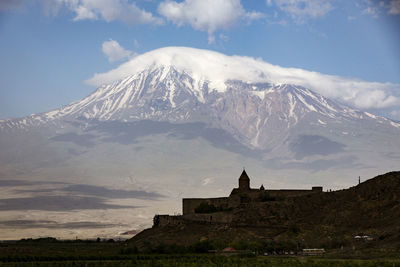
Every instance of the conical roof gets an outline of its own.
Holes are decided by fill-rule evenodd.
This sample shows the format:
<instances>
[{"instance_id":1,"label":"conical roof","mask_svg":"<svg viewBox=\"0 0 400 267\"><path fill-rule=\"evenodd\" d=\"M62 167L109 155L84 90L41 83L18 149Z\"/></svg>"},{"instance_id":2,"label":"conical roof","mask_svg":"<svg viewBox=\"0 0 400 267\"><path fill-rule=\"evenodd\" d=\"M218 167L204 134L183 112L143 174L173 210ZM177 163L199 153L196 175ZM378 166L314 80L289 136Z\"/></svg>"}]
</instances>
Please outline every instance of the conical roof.
<instances>
[{"instance_id":1,"label":"conical roof","mask_svg":"<svg viewBox=\"0 0 400 267\"><path fill-rule=\"evenodd\" d=\"M239 180L248 180L249 181L250 180L245 170L244 169L240 177L239 176Z\"/></svg>"}]
</instances>

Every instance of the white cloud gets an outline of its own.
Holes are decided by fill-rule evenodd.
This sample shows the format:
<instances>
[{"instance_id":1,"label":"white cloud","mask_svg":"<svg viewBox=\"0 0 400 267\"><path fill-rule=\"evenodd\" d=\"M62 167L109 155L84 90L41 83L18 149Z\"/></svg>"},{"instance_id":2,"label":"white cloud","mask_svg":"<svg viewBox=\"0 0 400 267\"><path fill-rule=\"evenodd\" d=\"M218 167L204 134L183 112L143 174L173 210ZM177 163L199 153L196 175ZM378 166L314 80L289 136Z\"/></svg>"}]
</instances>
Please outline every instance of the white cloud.
<instances>
[{"instance_id":1,"label":"white cloud","mask_svg":"<svg viewBox=\"0 0 400 267\"><path fill-rule=\"evenodd\" d=\"M371 6L369 6L363 10L363 14L367 14L373 17L374 18L378 18L379 16L379 8L377 7Z\"/></svg>"},{"instance_id":2,"label":"white cloud","mask_svg":"<svg viewBox=\"0 0 400 267\"><path fill-rule=\"evenodd\" d=\"M134 42L134 47L137 48L141 47L140 46L139 42L135 39L134 38L133 44Z\"/></svg>"},{"instance_id":3,"label":"white cloud","mask_svg":"<svg viewBox=\"0 0 400 267\"><path fill-rule=\"evenodd\" d=\"M400 13L400 0L384 0L377 2L378 1L368 0L364 0L365 8L363 11L363 14L367 14L372 16L374 18L378 18L380 14L385 13L392 15L399 15Z\"/></svg>"},{"instance_id":4,"label":"white cloud","mask_svg":"<svg viewBox=\"0 0 400 267\"><path fill-rule=\"evenodd\" d=\"M208 32L209 43L213 43L215 41L214 32L221 29L226 30L242 19L254 20L263 17L263 14L256 12L246 12L242 6L239 0L186 0L182 2L178 2L167 0L158 5L158 12L166 18L179 26L182 26L187 24L198 30Z\"/></svg>"},{"instance_id":5,"label":"white cloud","mask_svg":"<svg viewBox=\"0 0 400 267\"><path fill-rule=\"evenodd\" d=\"M132 51L126 50L121 46L120 45L117 41L111 39L108 41L103 42L102 47L102 52L107 56L109 61L112 62L118 61L127 58L132 55Z\"/></svg>"},{"instance_id":6,"label":"white cloud","mask_svg":"<svg viewBox=\"0 0 400 267\"><path fill-rule=\"evenodd\" d=\"M399 15L400 13L400 0L392 0L389 5L389 8L388 13L394 15Z\"/></svg>"},{"instance_id":7,"label":"white cloud","mask_svg":"<svg viewBox=\"0 0 400 267\"><path fill-rule=\"evenodd\" d=\"M205 186L213 183L214 181L214 179L212 178L205 178L202 183L203 186Z\"/></svg>"},{"instance_id":8,"label":"white cloud","mask_svg":"<svg viewBox=\"0 0 400 267\"><path fill-rule=\"evenodd\" d=\"M61 7L65 7L74 13L75 13L74 21L85 20L87 19L94 20L102 19L108 22L119 20L130 25L141 24L152 24L159 25L163 23L162 19L155 17L151 13L137 7L135 3L129 2L126 0L52 0L42 0L46 14L56 15Z\"/></svg>"},{"instance_id":9,"label":"white cloud","mask_svg":"<svg viewBox=\"0 0 400 267\"><path fill-rule=\"evenodd\" d=\"M209 87L218 91L222 91L226 90L225 81L235 79L251 82L261 82L284 83L299 85L303 86L317 92L326 97L338 100L351 105L362 109L371 108L383 108L393 106L400 106L400 100L399 96L400 88L400 84L369 82L355 79L323 74L296 68L286 68L270 64L260 59L255 59L250 57L238 56L228 56L217 52L184 47L168 47L159 49L137 56L129 61L108 72L100 74L95 74L87 83L98 86L105 83L109 83L144 70L153 66L165 65L167 66L171 65L192 75L195 79L210 80Z\"/></svg>"},{"instance_id":10,"label":"white cloud","mask_svg":"<svg viewBox=\"0 0 400 267\"><path fill-rule=\"evenodd\" d=\"M264 14L260 12L253 11L251 12L246 12L245 14L245 18L249 19L250 21L253 20L261 19L265 17L265 14Z\"/></svg>"},{"instance_id":11,"label":"white cloud","mask_svg":"<svg viewBox=\"0 0 400 267\"><path fill-rule=\"evenodd\" d=\"M220 35L219 33L219 38L220 40L225 42L229 41L229 36L225 35L221 33Z\"/></svg>"},{"instance_id":12,"label":"white cloud","mask_svg":"<svg viewBox=\"0 0 400 267\"><path fill-rule=\"evenodd\" d=\"M314 19L323 17L329 12L333 9L332 0L274 0L275 5L294 19L298 23L304 23L308 19ZM271 0L266 2L268 6L272 5Z\"/></svg>"},{"instance_id":13,"label":"white cloud","mask_svg":"<svg viewBox=\"0 0 400 267\"><path fill-rule=\"evenodd\" d=\"M368 93L362 92L357 92L357 93L354 99L354 103L357 107L364 108L383 108L392 106L396 105L400 105L400 99L396 97L388 95L382 90L375 90L371 89L367 91L369 92Z\"/></svg>"}]
</instances>

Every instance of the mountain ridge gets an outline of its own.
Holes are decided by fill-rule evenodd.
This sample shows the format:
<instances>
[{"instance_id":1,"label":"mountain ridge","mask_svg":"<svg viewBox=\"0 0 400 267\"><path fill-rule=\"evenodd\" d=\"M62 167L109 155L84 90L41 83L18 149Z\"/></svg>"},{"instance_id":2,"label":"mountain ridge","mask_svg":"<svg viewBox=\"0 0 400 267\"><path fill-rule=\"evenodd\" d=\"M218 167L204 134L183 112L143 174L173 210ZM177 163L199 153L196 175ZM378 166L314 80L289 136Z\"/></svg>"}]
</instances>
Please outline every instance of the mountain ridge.
<instances>
[{"instance_id":1,"label":"mountain ridge","mask_svg":"<svg viewBox=\"0 0 400 267\"><path fill-rule=\"evenodd\" d=\"M27 126L39 126L49 124L56 124L60 120L73 120L81 117L88 119L130 121L144 120L167 121L175 123L200 121L208 123L213 127L221 128L230 132L247 145L251 147L267 148L266 135L273 128L288 129L298 124L300 120L307 116L316 115L312 118L314 125L327 126L327 120L335 122L341 120L348 121L367 120L400 129L400 125L383 117L376 116L366 112L361 112L326 98L310 90L300 86L284 84L276 85L268 83L247 83L236 80L230 80L226 82L226 90L222 92L209 87L210 81L194 79L185 72L170 66L165 66L154 69L150 69L128 76L121 80L108 85L101 86L86 98L52 111L19 119L7 120L0 121L0 129L23 128Z\"/></svg>"}]
</instances>

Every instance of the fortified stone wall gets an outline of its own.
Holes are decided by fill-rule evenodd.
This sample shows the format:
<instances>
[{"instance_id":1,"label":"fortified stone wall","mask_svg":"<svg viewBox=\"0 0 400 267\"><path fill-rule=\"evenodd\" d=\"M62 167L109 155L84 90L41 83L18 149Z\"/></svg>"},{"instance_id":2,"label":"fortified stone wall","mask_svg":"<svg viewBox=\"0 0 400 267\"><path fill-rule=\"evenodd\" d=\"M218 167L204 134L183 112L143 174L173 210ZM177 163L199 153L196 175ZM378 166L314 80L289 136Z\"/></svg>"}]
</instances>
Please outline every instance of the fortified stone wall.
<instances>
[{"instance_id":1,"label":"fortified stone wall","mask_svg":"<svg viewBox=\"0 0 400 267\"><path fill-rule=\"evenodd\" d=\"M282 189L278 190L265 190L269 195L270 196L279 199L290 197L295 197L299 196L306 195L318 192L319 191L309 190L305 190L287 189Z\"/></svg>"},{"instance_id":2,"label":"fortified stone wall","mask_svg":"<svg viewBox=\"0 0 400 267\"><path fill-rule=\"evenodd\" d=\"M189 221L203 222L212 223L221 223L228 224L232 222L233 217L232 213L226 212L214 212L216 213L202 214L190 214L184 215L182 216L184 220Z\"/></svg>"},{"instance_id":3,"label":"fortified stone wall","mask_svg":"<svg viewBox=\"0 0 400 267\"><path fill-rule=\"evenodd\" d=\"M182 201L183 211L183 215L196 213L195 212L195 210L201 203L205 202L216 207L220 207L224 209L230 208L229 207L229 202L227 197L222 197L218 198L184 198Z\"/></svg>"},{"instance_id":4,"label":"fortified stone wall","mask_svg":"<svg viewBox=\"0 0 400 267\"><path fill-rule=\"evenodd\" d=\"M169 225L178 225L183 223L181 215L174 216L168 215L155 215L154 219L153 220L153 227L161 227Z\"/></svg>"},{"instance_id":5,"label":"fortified stone wall","mask_svg":"<svg viewBox=\"0 0 400 267\"><path fill-rule=\"evenodd\" d=\"M244 191L242 190L234 189L229 197L211 198L186 198L182 200L183 204L183 215L194 214L196 209L201 203L205 202L218 208L226 209L238 207L240 204L257 201L260 201L263 193L266 193L269 197L274 198L277 200L281 200L290 197L295 197L310 194L322 192L322 187L313 187L312 190L303 189L289 189L267 190L252 189Z\"/></svg>"},{"instance_id":6,"label":"fortified stone wall","mask_svg":"<svg viewBox=\"0 0 400 267\"><path fill-rule=\"evenodd\" d=\"M250 188L250 180L244 169L239 179L239 187L233 189L229 197L209 198L186 198L182 199L182 203L183 215L178 216L160 215L156 215L154 218L154 227L170 225L177 225L192 221L207 223L231 223L233 219L233 214L228 210L240 207L245 208L248 203L252 203L260 201L276 200L278 201L290 197L294 197L323 192L322 187L318 186L314 187L310 190L287 189L271 190L264 190L263 186L259 189L254 189ZM196 214L195 209L203 203L206 203L217 208L218 212Z\"/></svg>"},{"instance_id":7,"label":"fortified stone wall","mask_svg":"<svg viewBox=\"0 0 400 267\"><path fill-rule=\"evenodd\" d=\"M226 212L214 212L216 213L202 214L192 214L172 216L168 215L155 215L153 221L153 227L174 226L192 222L211 223L215 223L228 224L232 222L233 218L233 214Z\"/></svg>"}]
</instances>

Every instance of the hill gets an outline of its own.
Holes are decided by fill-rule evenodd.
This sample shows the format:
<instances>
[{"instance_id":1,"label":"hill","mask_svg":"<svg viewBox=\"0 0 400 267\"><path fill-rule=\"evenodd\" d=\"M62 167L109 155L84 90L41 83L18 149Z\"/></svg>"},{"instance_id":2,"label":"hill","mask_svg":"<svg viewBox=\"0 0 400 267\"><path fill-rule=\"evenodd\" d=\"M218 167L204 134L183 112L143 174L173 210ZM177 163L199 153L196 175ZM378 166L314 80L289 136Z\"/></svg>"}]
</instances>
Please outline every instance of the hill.
<instances>
[{"instance_id":1,"label":"hill","mask_svg":"<svg viewBox=\"0 0 400 267\"><path fill-rule=\"evenodd\" d=\"M201 241L215 242L224 244L246 242L257 242L262 246L272 249L283 248L295 250L300 248L321 247L328 249L352 250L356 249L388 251L400 251L400 172L390 172L371 179L356 186L344 190L290 197L283 199L279 199L242 204L239 208L223 212L232 214L233 220L230 224L197 222L186 220L177 225L154 226L150 229L145 230L132 238L130 242L140 248L162 244L175 244L189 246Z\"/></svg>"}]
</instances>

